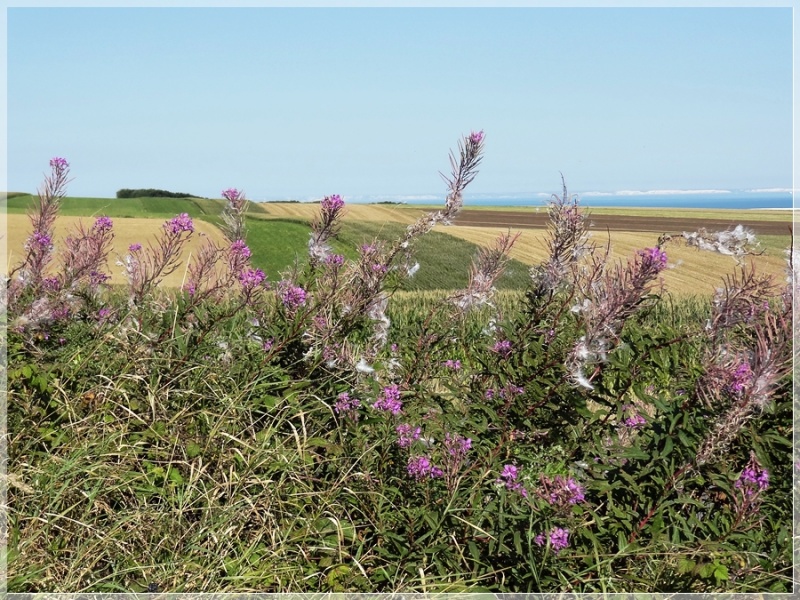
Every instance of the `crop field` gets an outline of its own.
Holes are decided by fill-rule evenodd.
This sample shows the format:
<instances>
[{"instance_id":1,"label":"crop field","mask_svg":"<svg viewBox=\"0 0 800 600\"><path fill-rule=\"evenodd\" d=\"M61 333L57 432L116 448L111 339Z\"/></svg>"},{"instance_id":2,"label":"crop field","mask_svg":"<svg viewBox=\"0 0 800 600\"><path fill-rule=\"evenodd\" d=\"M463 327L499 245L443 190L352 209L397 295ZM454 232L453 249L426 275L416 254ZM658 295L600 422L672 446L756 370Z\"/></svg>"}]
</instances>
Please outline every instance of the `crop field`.
<instances>
[{"instance_id":1,"label":"crop field","mask_svg":"<svg viewBox=\"0 0 800 600\"><path fill-rule=\"evenodd\" d=\"M154 242L157 235L163 224L164 220L149 218L119 218L114 221L115 236L112 251L109 258L109 272L111 276L110 284L124 284L121 266L114 264L117 258L127 254L129 245L139 243L145 246L150 242ZM6 250L3 262L7 269L14 266L23 256L25 242L30 231L30 223L26 215L20 214L0 215L0 224L8 235ZM186 246L182 255L182 260L185 265L192 253L197 251L204 237L208 236L217 241L222 241L223 237L218 228L207 222L196 220L194 224L196 233ZM62 216L56 223L54 243L57 251L61 242L82 221L85 226L90 226L93 221L90 217ZM162 284L166 287L180 287L184 280L185 268L180 268L165 278Z\"/></svg>"},{"instance_id":2,"label":"crop field","mask_svg":"<svg viewBox=\"0 0 800 600\"><path fill-rule=\"evenodd\" d=\"M500 289L524 289L528 268L546 257L546 211L492 210L479 207L464 209L452 226L442 226L420 241L415 251L421 267L416 277L408 282L409 290L454 289L466 286L470 262L480 246L490 244L507 229L521 234L510 254L514 260L498 284ZM701 227L723 229L743 223L755 231L764 251L764 255L748 258L761 271L783 278L785 270L785 249L791 245L791 214L784 211L732 211L632 209L591 209L592 239L601 248L610 242L613 258L624 260L640 248L654 245L660 233L679 233ZM115 218L115 254L124 255L129 243L146 241L156 233L163 220L184 211L196 218L198 233L222 239L216 226L224 200L150 198L118 200L112 199L66 198L61 213L68 216L59 225L59 236L80 217L106 215ZM253 251L253 262L272 278L306 257L311 221L320 208L318 203L275 203L250 203L248 243ZM356 247L375 238L391 241L401 235L407 226L424 213L423 209L388 205L353 204L346 207L341 234L334 242L334 249L348 258L356 258ZM736 263L731 257L698 251L675 242L666 246L670 268L662 274L666 289L678 296L711 294L722 278L736 269ZM30 195L8 199L9 213L6 217L8 264L21 254L27 234L28 221L24 214L31 201ZM184 269L179 269L162 282L167 287L180 287L184 274ZM186 250L186 260L198 244L199 234ZM121 283L119 268L112 270L112 283Z\"/></svg>"}]
</instances>

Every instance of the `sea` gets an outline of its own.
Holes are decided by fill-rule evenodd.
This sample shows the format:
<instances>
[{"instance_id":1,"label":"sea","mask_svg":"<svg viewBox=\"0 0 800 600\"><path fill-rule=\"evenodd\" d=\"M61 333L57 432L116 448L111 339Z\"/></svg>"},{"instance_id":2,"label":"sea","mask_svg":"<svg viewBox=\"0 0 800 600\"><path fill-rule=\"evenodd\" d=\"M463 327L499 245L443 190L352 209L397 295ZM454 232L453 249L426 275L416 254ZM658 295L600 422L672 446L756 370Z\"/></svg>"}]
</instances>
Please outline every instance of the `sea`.
<instances>
[{"instance_id":1,"label":"sea","mask_svg":"<svg viewBox=\"0 0 800 600\"><path fill-rule=\"evenodd\" d=\"M702 191L626 192L611 193L603 192L589 192L576 194L581 206L592 207L681 208L744 210L759 209L793 209L793 196L791 191L720 191L706 192ZM517 194L473 194L464 193L464 206L496 206L543 207L548 205L551 194L541 193ZM444 203L444 196L432 195L413 196L364 196L346 199L358 203L367 203L386 202L414 205L423 204L427 205Z\"/></svg>"}]
</instances>

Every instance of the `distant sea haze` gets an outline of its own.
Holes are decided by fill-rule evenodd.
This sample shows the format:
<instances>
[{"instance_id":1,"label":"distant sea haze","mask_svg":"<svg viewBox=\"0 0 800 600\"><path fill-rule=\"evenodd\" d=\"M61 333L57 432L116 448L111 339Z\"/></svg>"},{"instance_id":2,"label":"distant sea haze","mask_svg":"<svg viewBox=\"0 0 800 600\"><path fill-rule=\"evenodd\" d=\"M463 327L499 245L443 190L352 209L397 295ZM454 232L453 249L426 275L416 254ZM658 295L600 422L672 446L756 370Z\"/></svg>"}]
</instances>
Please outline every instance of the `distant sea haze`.
<instances>
[{"instance_id":1,"label":"distant sea haze","mask_svg":"<svg viewBox=\"0 0 800 600\"><path fill-rule=\"evenodd\" d=\"M615 192L593 192L577 193L581 205L589 207L637 207L670 208L733 209L743 210L750 209L793 209L793 198L791 190L776 190L736 191L719 190L675 191L670 190L646 192L629 191ZM546 206L552 194L543 193L519 194L479 194L471 195L467 192L464 197L464 206L528 206L533 208ZM444 196L431 195L410 196L369 196L345 197L346 201L358 203L379 202L398 202L406 204L436 204L444 202Z\"/></svg>"}]
</instances>

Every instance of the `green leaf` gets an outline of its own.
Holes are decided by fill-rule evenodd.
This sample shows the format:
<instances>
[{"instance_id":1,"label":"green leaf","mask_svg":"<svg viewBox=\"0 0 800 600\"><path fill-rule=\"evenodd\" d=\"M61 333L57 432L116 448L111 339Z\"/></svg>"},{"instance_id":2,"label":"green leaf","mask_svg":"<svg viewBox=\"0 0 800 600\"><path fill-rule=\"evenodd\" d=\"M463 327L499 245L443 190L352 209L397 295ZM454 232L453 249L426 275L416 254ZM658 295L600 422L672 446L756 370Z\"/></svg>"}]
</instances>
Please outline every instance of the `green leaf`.
<instances>
[{"instance_id":1,"label":"green leaf","mask_svg":"<svg viewBox=\"0 0 800 600\"><path fill-rule=\"evenodd\" d=\"M674 444L671 437L667 437L664 444L664 449L662 450L661 457L666 458L671 452L674 446Z\"/></svg>"},{"instance_id":2,"label":"green leaf","mask_svg":"<svg viewBox=\"0 0 800 600\"><path fill-rule=\"evenodd\" d=\"M170 467L168 472L167 477L171 482L177 485L184 485L184 480L182 476L178 470L174 467Z\"/></svg>"},{"instance_id":3,"label":"green leaf","mask_svg":"<svg viewBox=\"0 0 800 600\"><path fill-rule=\"evenodd\" d=\"M196 442L192 441L187 444L186 449L187 456L191 459L196 457L201 454L202 449Z\"/></svg>"},{"instance_id":4,"label":"green leaf","mask_svg":"<svg viewBox=\"0 0 800 600\"><path fill-rule=\"evenodd\" d=\"M678 573L683 574L689 573L693 571L696 566L696 562L690 559L681 559L678 564Z\"/></svg>"}]
</instances>

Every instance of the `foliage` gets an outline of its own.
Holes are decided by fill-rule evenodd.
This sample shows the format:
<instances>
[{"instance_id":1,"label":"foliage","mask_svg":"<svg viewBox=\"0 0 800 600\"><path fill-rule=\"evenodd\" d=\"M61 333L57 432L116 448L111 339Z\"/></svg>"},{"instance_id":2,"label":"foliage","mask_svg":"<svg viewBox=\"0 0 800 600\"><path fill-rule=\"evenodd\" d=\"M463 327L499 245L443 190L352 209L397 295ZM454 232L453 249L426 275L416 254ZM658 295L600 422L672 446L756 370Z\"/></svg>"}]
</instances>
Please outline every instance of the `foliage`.
<instances>
[{"instance_id":1,"label":"foliage","mask_svg":"<svg viewBox=\"0 0 800 600\"><path fill-rule=\"evenodd\" d=\"M124 188L116 191L116 197L120 199L128 198L149 197L182 198L186 198L199 197L192 194L177 192L171 192L166 190L149 188L145 189L132 189Z\"/></svg>"},{"instance_id":2,"label":"foliage","mask_svg":"<svg viewBox=\"0 0 800 600\"><path fill-rule=\"evenodd\" d=\"M471 133L453 156L446 206L403 229L387 229L368 240L350 238L338 196L325 197L307 236L310 257L277 276L251 262L258 224L244 218L242 193L226 189L225 243L204 240L181 291L163 292L154 286L194 230L188 213L167 220L153 246L131 247L123 262L130 278L124 291L110 290L103 279L106 242L113 229L107 216L73 237L73 248L93 248L91 266L55 249L48 238L66 181L66 161L59 163L31 213L30 253L7 277L8 329L8 590L15 592L66 591L99 592L459 592L787 592L791 590L790 338L795 280L781 287L743 266L706 302L672 302L657 286L671 243L664 241L617 262L584 242L579 205L565 190L551 201L550 257L529 272L525 292L495 292L515 239L508 234L478 254L458 293L404 293L432 227L453 217L482 156L483 133Z\"/></svg>"}]
</instances>

